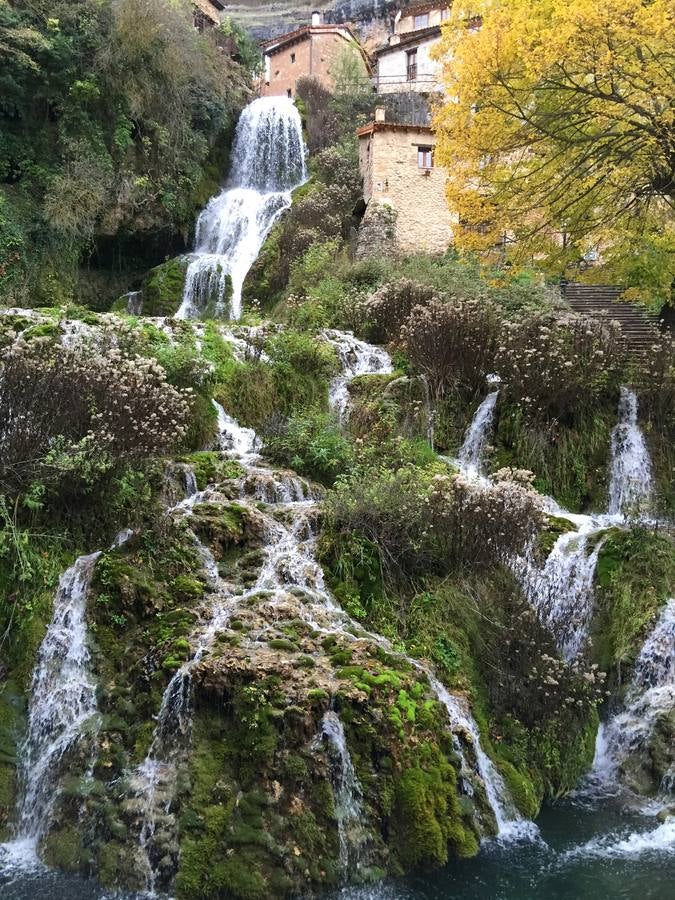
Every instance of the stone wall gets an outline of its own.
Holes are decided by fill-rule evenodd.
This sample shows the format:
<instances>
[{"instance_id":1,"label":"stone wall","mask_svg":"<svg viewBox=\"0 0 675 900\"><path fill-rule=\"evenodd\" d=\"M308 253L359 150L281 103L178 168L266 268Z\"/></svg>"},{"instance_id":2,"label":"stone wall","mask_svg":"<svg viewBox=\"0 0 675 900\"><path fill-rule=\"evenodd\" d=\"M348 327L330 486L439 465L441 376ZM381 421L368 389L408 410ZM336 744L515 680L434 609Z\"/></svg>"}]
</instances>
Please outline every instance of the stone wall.
<instances>
[{"instance_id":1,"label":"stone wall","mask_svg":"<svg viewBox=\"0 0 675 900\"><path fill-rule=\"evenodd\" d=\"M403 44L400 48L395 46L380 52L377 57L377 90L378 94L408 90L427 92L442 89L439 82L441 66L440 62L432 58L431 51L439 42L438 36L433 36L416 44ZM408 59L407 50L417 49L416 63L417 67L417 76L415 81L407 81L407 69Z\"/></svg>"},{"instance_id":2,"label":"stone wall","mask_svg":"<svg viewBox=\"0 0 675 900\"><path fill-rule=\"evenodd\" d=\"M398 254L398 247L396 229L397 214L393 207L386 203L379 203L374 200L369 203L358 231L355 256L359 259L370 257L390 256Z\"/></svg>"},{"instance_id":3,"label":"stone wall","mask_svg":"<svg viewBox=\"0 0 675 900\"><path fill-rule=\"evenodd\" d=\"M334 87L333 73L337 62L345 52L352 52L362 65L365 75L366 67L355 43L336 31L313 32L300 41L283 46L279 51L269 55L268 83L263 83L262 96L286 96L290 90L290 96L296 97L296 85L299 78L310 75L316 78L329 90Z\"/></svg>"},{"instance_id":4,"label":"stone wall","mask_svg":"<svg viewBox=\"0 0 675 900\"><path fill-rule=\"evenodd\" d=\"M218 10L209 0L192 0L193 6L203 14L211 25L215 26L219 25L220 21Z\"/></svg>"},{"instance_id":5,"label":"stone wall","mask_svg":"<svg viewBox=\"0 0 675 900\"><path fill-rule=\"evenodd\" d=\"M396 246L402 252L444 252L452 241L452 218L445 199L445 171L436 165L427 171L418 167L418 146L435 146L436 140L429 128L379 124L367 131L363 129L359 137L360 170L364 180L364 199L368 207L372 203L389 205L396 211Z\"/></svg>"}]
</instances>

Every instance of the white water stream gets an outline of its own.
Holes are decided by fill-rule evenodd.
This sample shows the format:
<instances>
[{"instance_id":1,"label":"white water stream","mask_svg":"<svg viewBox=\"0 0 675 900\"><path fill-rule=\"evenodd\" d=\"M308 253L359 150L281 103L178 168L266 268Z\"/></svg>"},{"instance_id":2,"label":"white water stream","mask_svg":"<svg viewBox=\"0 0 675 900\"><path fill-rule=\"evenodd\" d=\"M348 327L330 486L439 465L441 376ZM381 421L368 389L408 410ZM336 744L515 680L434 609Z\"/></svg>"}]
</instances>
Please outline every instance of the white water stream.
<instances>
[{"instance_id":1,"label":"white water stream","mask_svg":"<svg viewBox=\"0 0 675 900\"><path fill-rule=\"evenodd\" d=\"M622 386L618 410L618 420L611 437L611 452L612 458L609 494L609 515L644 513L648 512L652 491L652 469L650 457L643 434L638 425L638 399L631 389Z\"/></svg>"},{"instance_id":2,"label":"white water stream","mask_svg":"<svg viewBox=\"0 0 675 900\"><path fill-rule=\"evenodd\" d=\"M87 642L86 612L88 595L99 552L79 557L62 575L54 598L52 618L38 651L38 657L31 681L27 732L18 754L19 791L14 841L1 845L3 861L18 867L29 867L38 863L38 849L49 828L55 803L58 796L60 778L68 769L70 755L78 750L88 732L91 746L84 752L93 753L98 728L96 694L96 686L90 670L90 654ZM128 529L116 535L113 546L120 546L133 534Z\"/></svg>"},{"instance_id":3,"label":"white water stream","mask_svg":"<svg viewBox=\"0 0 675 900\"><path fill-rule=\"evenodd\" d=\"M462 472L470 476L481 474L483 469L483 458L488 442L493 423L496 404L499 390L493 390L487 395L478 408L470 425L467 430L463 443L458 453L457 459Z\"/></svg>"},{"instance_id":4,"label":"white water stream","mask_svg":"<svg viewBox=\"0 0 675 900\"><path fill-rule=\"evenodd\" d=\"M645 642L636 663L633 676L623 709L601 727L598 736L592 778L602 785L615 787L618 771L622 763L631 753L638 752L648 740L659 717L675 710L675 599L670 599L665 605L653 630ZM666 774L661 788L664 795L672 794L675 787L675 770Z\"/></svg>"},{"instance_id":5,"label":"white water stream","mask_svg":"<svg viewBox=\"0 0 675 900\"><path fill-rule=\"evenodd\" d=\"M339 421L345 421L349 401L349 383L359 375L372 374L389 374L394 370L390 356L384 349L367 343L358 339L350 332L342 332L326 328L322 333L323 337L336 349L342 365L342 372L333 379L329 392L329 402Z\"/></svg>"},{"instance_id":6,"label":"white water stream","mask_svg":"<svg viewBox=\"0 0 675 900\"><path fill-rule=\"evenodd\" d=\"M176 318L197 318L211 308L215 314L238 319L242 313L241 298L244 281L274 223L291 204L291 191L306 179L305 153L300 116L292 101L284 97L257 98L243 110L238 123L234 141L230 174L225 188L210 201L199 217L196 229L195 248L188 265L183 299ZM228 280L231 280L232 293L228 309L225 304Z\"/></svg>"},{"instance_id":7,"label":"white water stream","mask_svg":"<svg viewBox=\"0 0 675 900\"><path fill-rule=\"evenodd\" d=\"M366 833L363 822L362 791L348 748L343 724L336 712L329 710L323 717L320 737L326 741L329 747L329 756L331 760L335 810L338 828L340 868L344 874L348 874L351 864L358 869L363 866L366 840Z\"/></svg>"},{"instance_id":8,"label":"white water stream","mask_svg":"<svg viewBox=\"0 0 675 900\"><path fill-rule=\"evenodd\" d=\"M101 553L81 557L62 575L54 601L53 616L39 650L31 686L27 736L19 752L21 793L18 810L17 841L35 854L39 842L47 831L57 794L55 789L67 759L67 755L79 741L86 726L96 714L95 684L90 673L90 656L86 640L86 601L96 561Z\"/></svg>"}]
</instances>

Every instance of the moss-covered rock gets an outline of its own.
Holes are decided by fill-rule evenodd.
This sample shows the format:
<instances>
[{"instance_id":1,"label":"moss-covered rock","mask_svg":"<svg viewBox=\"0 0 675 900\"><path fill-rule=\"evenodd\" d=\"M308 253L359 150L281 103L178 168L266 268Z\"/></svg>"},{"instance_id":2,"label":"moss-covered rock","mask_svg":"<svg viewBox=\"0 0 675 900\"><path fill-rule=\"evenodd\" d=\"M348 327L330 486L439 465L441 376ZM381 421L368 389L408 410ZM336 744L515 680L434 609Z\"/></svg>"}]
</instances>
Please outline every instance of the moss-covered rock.
<instances>
[{"instance_id":1,"label":"moss-covered rock","mask_svg":"<svg viewBox=\"0 0 675 900\"><path fill-rule=\"evenodd\" d=\"M174 258L156 267L149 272L142 286L143 298L143 314L147 316L173 316L177 311L182 301L184 290L186 273L188 262L186 258Z\"/></svg>"},{"instance_id":2,"label":"moss-covered rock","mask_svg":"<svg viewBox=\"0 0 675 900\"><path fill-rule=\"evenodd\" d=\"M591 629L592 656L600 668L610 674L612 686L629 682L623 671L631 666L655 620L662 604L675 593L675 556L672 539L665 534L653 533L638 526L629 531L615 529L604 542L599 554L596 572L596 610Z\"/></svg>"}]
</instances>

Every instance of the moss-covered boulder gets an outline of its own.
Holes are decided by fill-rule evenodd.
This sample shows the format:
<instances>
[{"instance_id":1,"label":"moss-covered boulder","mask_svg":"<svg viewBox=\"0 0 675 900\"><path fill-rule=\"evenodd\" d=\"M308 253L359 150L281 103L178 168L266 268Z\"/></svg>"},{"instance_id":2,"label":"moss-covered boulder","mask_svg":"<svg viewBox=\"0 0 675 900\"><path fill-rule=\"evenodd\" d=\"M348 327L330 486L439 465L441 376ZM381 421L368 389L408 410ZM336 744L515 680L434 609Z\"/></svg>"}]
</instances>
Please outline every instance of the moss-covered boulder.
<instances>
[{"instance_id":1,"label":"moss-covered boulder","mask_svg":"<svg viewBox=\"0 0 675 900\"><path fill-rule=\"evenodd\" d=\"M186 273L188 262L187 258L180 257L169 260L150 270L142 286L143 300L143 314L147 316L174 316L181 304L183 297Z\"/></svg>"}]
</instances>

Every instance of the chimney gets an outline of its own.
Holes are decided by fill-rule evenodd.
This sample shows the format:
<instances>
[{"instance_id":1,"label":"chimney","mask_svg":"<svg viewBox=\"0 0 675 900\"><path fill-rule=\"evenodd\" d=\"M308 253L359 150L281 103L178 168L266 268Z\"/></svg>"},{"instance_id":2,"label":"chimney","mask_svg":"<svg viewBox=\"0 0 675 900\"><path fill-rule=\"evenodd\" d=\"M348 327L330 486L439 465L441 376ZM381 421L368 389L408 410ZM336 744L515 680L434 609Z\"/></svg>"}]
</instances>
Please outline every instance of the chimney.
<instances>
[{"instance_id":1,"label":"chimney","mask_svg":"<svg viewBox=\"0 0 675 900\"><path fill-rule=\"evenodd\" d=\"M321 24L322 19L322 15L320 11L314 10L311 15L311 22L312 26L317 26Z\"/></svg>"},{"instance_id":2,"label":"chimney","mask_svg":"<svg viewBox=\"0 0 675 900\"><path fill-rule=\"evenodd\" d=\"M385 107L375 107L375 123L385 123L386 113Z\"/></svg>"}]
</instances>

